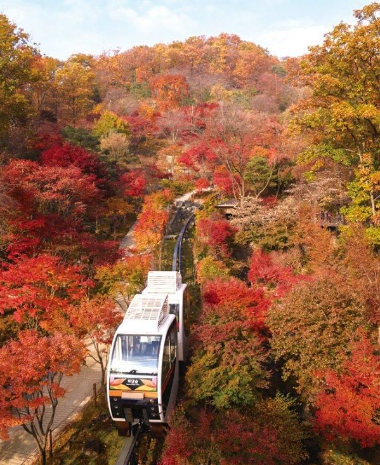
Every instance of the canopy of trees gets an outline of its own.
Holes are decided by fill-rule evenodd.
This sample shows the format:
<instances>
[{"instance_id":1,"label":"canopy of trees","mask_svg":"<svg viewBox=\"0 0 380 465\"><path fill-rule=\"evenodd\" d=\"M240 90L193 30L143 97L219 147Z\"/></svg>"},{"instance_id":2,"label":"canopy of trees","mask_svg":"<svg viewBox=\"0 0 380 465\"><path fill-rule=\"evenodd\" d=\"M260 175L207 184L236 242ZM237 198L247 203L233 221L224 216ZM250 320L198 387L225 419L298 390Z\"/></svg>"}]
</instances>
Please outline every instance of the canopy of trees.
<instances>
[{"instance_id":1,"label":"canopy of trees","mask_svg":"<svg viewBox=\"0 0 380 465\"><path fill-rule=\"evenodd\" d=\"M216 37L192 37L182 42L145 46L94 56L77 53L64 62L42 55L26 33L0 14L0 365L0 431L3 437L13 425L20 425L35 438L43 463L57 404L65 393L60 385L62 377L77 373L88 354L84 342L93 344L92 357L100 364L103 384L109 343L131 297L143 288L148 270L165 267L164 252L174 198L191 190L202 207L197 211L192 246L195 272L190 286L195 304L191 310L191 361L186 374L183 399L172 418L160 462L165 465L226 464L279 465L377 465L379 449L380 205L380 102L379 95L380 3L373 3L355 12L353 24L340 23L302 58L280 60L259 46L226 32ZM131 227L132 247L122 250L119 243ZM18 377L21 367L28 367L23 378Z\"/></svg>"}]
</instances>

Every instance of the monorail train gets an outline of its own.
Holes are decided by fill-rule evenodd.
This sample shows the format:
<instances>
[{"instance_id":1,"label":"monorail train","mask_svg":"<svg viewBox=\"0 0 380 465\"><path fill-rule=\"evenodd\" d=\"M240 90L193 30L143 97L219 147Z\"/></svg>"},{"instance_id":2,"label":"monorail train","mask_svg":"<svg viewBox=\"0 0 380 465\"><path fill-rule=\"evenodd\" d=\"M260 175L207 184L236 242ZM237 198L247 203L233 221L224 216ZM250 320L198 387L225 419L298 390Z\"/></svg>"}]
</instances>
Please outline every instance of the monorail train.
<instances>
[{"instance_id":1,"label":"monorail train","mask_svg":"<svg viewBox=\"0 0 380 465\"><path fill-rule=\"evenodd\" d=\"M148 273L148 284L141 294L135 295L127 310L123 321L116 331L111 348L111 354L108 367L107 386L109 410L121 436L130 436L133 423L141 422L148 426L166 423L168 415L174 407L178 390L179 374L179 362L185 363L187 352L187 341L184 325L186 301L186 286L182 281L180 273L174 271L168 272L153 271Z\"/></svg>"}]
</instances>

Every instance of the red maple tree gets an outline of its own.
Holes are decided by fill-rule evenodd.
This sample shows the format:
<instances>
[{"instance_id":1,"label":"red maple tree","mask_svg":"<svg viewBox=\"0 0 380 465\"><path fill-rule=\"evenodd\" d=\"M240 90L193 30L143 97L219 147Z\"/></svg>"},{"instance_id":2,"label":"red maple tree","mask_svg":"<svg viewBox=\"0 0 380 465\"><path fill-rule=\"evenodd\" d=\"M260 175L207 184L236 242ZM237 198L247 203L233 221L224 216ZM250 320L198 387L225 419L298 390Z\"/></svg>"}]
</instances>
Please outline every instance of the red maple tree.
<instances>
[{"instance_id":1,"label":"red maple tree","mask_svg":"<svg viewBox=\"0 0 380 465\"><path fill-rule=\"evenodd\" d=\"M124 194L130 197L135 197L137 198L142 197L147 183L145 173L141 170L135 170L124 174L120 177L123 185Z\"/></svg>"},{"instance_id":2,"label":"red maple tree","mask_svg":"<svg viewBox=\"0 0 380 465\"><path fill-rule=\"evenodd\" d=\"M18 258L15 262L4 265L0 272L0 314L10 313L12 317L21 327L32 328L42 328L46 331L68 330L70 326L70 315L73 305L77 304L86 294L86 290L91 284L83 275L79 266L68 266L62 263L58 257L47 255L40 255L32 258L24 257Z\"/></svg>"},{"instance_id":3,"label":"red maple tree","mask_svg":"<svg viewBox=\"0 0 380 465\"><path fill-rule=\"evenodd\" d=\"M329 439L337 438L354 439L360 443L362 447L371 447L380 443L380 356L376 354L376 348L371 344L366 335L363 334L360 340L353 345L351 357L344 364L342 373L329 370L322 374L326 384L325 389L319 395L315 404L317 409L315 421L315 427L319 430Z\"/></svg>"},{"instance_id":4,"label":"red maple tree","mask_svg":"<svg viewBox=\"0 0 380 465\"><path fill-rule=\"evenodd\" d=\"M243 315L249 326L260 333L265 330L265 318L266 312L270 305L270 301L261 289L249 287L242 281L235 278L224 279L218 278L208 282L204 286L203 298L205 315L209 312L215 315L219 313L222 317L226 312L238 311Z\"/></svg>"},{"instance_id":5,"label":"red maple tree","mask_svg":"<svg viewBox=\"0 0 380 465\"><path fill-rule=\"evenodd\" d=\"M97 184L103 184L106 177L106 169L97 156L85 149L79 146L66 143L55 145L42 153L41 158L41 165L66 168L70 166L74 166L80 169L83 174L93 175L96 180Z\"/></svg>"},{"instance_id":6,"label":"red maple tree","mask_svg":"<svg viewBox=\"0 0 380 465\"><path fill-rule=\"evenodd\" d=\"M282 266L273 262L271 255L257 249L252 254L250 262L250 269L248 273L248 278L252 285L272 292L275 297L280 297L290 290L293 285L307 278L304 276L296 276L290 266Z\"/></svg>"},{"instance_id":7,"label":"red maple tree","mask_svg":"<svg viewBox=\"0 0 380 465\"><path fill-rule=\"evenodd\" d=\"M42 464L46 464L46 453L48 436L53 427L58 401L67 392L60 385L64 375L69 376L78 373L85 357L86 351L82 342L74 336L57 333L47 337L40 337L35 329L19 332L18 339L6 343L0 350L0 433L3 438L7 439L7 429L13 426L22 425L26 432L32 435L36 442L40 453Z\"/></svg>"},{"instance_id":8,"label":"red maple tree","mask_svg":"<svg viewBox=\"0 0 380 465\"><path fill-rule=\"evenodd\" d=\"M202 218L197 221L197 238L199 242L207 247L211 253L216 255L218 257L225 258L230 256L231 242L237 229L231 225L228 221L217 215L215 215L208 218Z\"/></svg>"}]
</instances>

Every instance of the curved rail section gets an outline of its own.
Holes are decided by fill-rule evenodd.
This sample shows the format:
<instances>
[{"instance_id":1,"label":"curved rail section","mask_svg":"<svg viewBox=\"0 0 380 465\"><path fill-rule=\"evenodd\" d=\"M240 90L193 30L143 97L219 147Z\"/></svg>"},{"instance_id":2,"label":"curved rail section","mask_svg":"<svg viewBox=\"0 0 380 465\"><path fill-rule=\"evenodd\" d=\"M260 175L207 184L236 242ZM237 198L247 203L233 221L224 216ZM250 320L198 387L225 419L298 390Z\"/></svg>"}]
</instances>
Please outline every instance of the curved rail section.
<instances>
[{"instance_id":1,"label":"curved rail section","mask_svg":"<svg viewBox=\"0 0 380 465\"><path fill-rule=\"evenodd\" d=\"M181 230L174 248L173 255L172 271L177 271L181 272L182 262L182 246L183 240L188 228L193 220L194 220L194 214L191 214L187 221Z\"/></svg>"}]
</instances>

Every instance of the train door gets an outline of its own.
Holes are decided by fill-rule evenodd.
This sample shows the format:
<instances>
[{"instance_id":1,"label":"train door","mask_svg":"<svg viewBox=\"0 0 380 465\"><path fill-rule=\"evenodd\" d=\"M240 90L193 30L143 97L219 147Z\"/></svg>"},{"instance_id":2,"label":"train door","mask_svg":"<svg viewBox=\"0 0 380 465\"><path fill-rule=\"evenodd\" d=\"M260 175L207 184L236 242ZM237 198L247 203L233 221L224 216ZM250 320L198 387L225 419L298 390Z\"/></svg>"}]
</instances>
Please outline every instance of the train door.
<instances>
[{"instance_id":1,"label":"train door","mask_svg":"<svg viewBox=\"0 0 380 465\"><path fill-rule=\"evenodd\" d=\"M183 297L183 323L184 333L185 337L188 337L187 325L186 324L188 320L189 313L190 307L190 295L188 289L188 287L186 286Z\"/></svg>"},{"instance_id":2,"label":"train door","mask_svg":"<svg viewBox=\"0 0 380 465\"><path fill-rule=\"evenodd\" d=\"M165 410L170 398L173 385L173 381L176 374L177 358L177 335L176 322L174 321L169 330L164 343L162 365L162 373L161 377L162 389L162 402Z\"/></svg>"}]
</instances>

